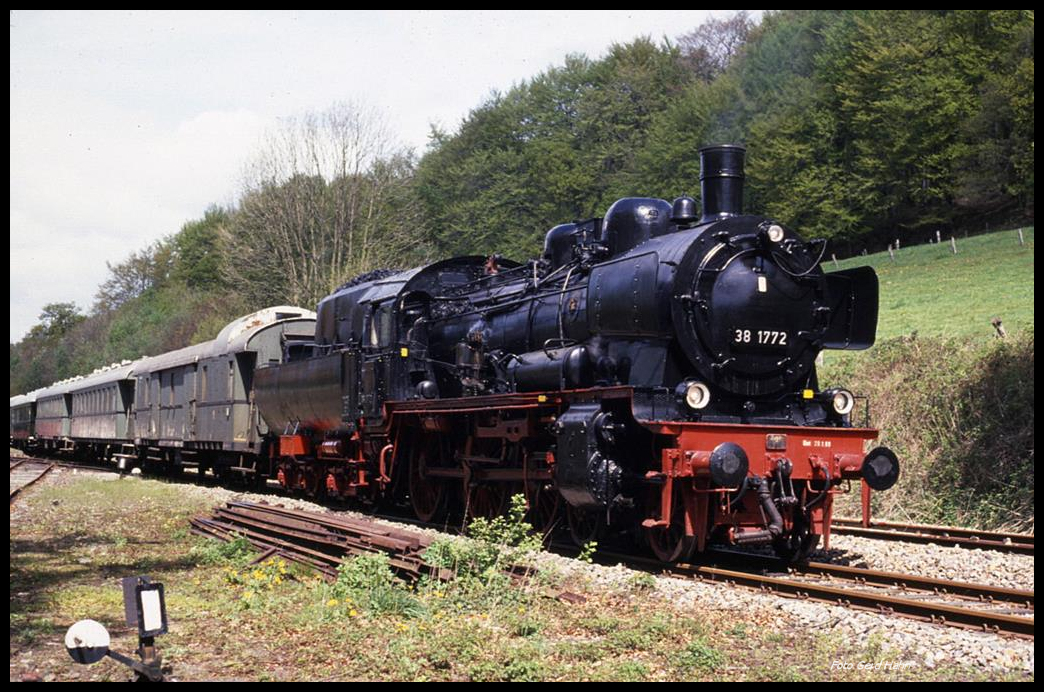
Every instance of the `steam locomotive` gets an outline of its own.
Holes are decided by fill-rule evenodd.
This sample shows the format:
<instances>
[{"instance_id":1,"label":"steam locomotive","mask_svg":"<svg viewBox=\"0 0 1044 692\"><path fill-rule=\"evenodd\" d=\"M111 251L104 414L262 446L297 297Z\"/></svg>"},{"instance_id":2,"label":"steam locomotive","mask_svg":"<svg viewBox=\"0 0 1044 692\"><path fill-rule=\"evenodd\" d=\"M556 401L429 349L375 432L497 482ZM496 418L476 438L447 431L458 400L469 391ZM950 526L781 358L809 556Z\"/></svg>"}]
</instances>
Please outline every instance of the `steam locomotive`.
<instances>
[{"instance_id":1,"label":"steam locomotive","mask_svg":"<svg viewBox=\"0 0 1044 692\"><path fill-rule=\"evenodd\" d=\"M875 340L878 302L877 275L867 267L825 273L820 265L826 242L806 241L778 221L742 213L744 148L733 144L701 148L701 215L693 199L624 198L614 203L603 217L562 224L547 232L542 257L520 264L495 255L458 257L405 271L379 270L354 278L318 304L312 335L304 312L254 323L258 347L243 345L229 361L228 402L242 406L242 422L229 440L200 438L199 408L208 398L203 389L227 357L228 337L204 348L219 367L167 356L169 362L126 364L122 378L139 383L121 440L90 438L124 463L192 463L224 473L276 478L286 490L332 498L404 503L422 521L436 521L448 513L469 517L497 515L516 492L526 495L534 524L547 534L564 525L579 546L613 533L639 539L663 562L681 561L712 544L767 544L788 559L802 559L829 531L833 498L854 480L881 491L897 482L900 462L888 448L871 448L878 431L854 425L857 397L846 389L818 387L814 360L822 349L867 349ZM165 365L184 368L179 385L193 392L193 410L172 433L158 434L150 416L163 407ZM221 425L220 409L210 411L210 422Z\"/></svg>"}]
</instances>

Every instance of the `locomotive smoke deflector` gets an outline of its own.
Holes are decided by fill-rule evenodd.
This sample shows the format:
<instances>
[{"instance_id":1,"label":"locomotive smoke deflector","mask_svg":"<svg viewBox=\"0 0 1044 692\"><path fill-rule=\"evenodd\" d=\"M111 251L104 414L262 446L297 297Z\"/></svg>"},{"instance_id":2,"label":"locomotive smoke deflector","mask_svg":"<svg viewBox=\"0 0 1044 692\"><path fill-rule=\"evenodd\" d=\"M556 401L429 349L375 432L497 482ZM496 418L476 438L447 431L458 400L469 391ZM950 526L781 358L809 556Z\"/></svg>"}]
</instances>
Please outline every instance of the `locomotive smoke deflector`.
<instances>
[{"instance_id":1,"label":"locomotive smoke deflector","mask_svg":"<svg viewBox=\"0 0 1044 692\"><path fill-rule=\"evenodd\" d=\"M744 180L744 167L745 147L734 144L722 144L704 147L699 150L701 169L700 177L701 185L702 216L700 223L707 223L741 215Z\"/></svg>"},{"instance_id":2,"label":"locomotive smoke deflector","mask_svg":"<svg viewBox=\"0 0 1044 692\"><path fill-rule=\"evenodd\" d=\"M856 267L826 274L827 285L826 300L830 309L831 323L821 346L828 349L859 350L870 348L875 343L878 318L879 296L878 277L871 267Z\"/></svg>"}]
</instances>

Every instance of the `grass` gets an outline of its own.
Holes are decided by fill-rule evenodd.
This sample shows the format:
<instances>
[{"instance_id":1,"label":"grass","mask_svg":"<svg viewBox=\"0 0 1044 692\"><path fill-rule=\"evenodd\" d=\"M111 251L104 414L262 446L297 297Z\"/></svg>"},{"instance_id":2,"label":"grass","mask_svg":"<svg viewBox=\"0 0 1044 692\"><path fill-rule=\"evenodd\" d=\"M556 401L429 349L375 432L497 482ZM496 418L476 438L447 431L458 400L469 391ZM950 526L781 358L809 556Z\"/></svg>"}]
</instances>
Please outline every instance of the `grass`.
<instances>
[{"instance_id":1,"label":"grass","mask_svg":"<svg viewBox=\"0 0 1044 692\"><path fill-rule=\"evenodd\" d=\"M110 660L88 667L76 666L58 644L69 624L87 616L102 622L113 632L113 648L130 655L137 644L132 632L124 625L119 577L142 573L165 584L171 630L157 641L165 660L180 680L327 680L546 681L891 680L933 677L976 679L998 678L964 666L935 672L918 666L904 671L831 670L832 660L886 660L899 655L825 635L772 627L773 614L754 608L738 610L681 609L656 594L654 585L638 578L614 590L552 576L504 585L495 580L467 579L459 583L406 585L393 579L378 559L348 563L333 585L275 558L253 566L251 552L178 534L187 519L215 502L197 488L136 479L103 482L59 474L26 494L11 517L11 679L30 671L46 672L59 680L127 680L128 670ZM567 605L545 595L553 587L583 593L587 602ZM127 542L112 540L118 532Z\"/></svg>"},{"instance_id":2,"label":"grass","mask_svg":"<svg viewBox=\"0 0 1044 692\"><path fill-rule=\"evenodd\" d=\"M858 266L872 266L878 274L881 289L879 311L878 340L883 340L911 334L969 338L992 338L995 333L990 320L1000 316L1009 332L1033 326L1034 264L1034 228L1024 228L1025 245L1020 245L1015 231L1004 231L957 240L958 254L953 255L949 243L922 245L899 249L892 260L887 252L839 261L841 270ZM834 271L834 263L828 260L823 264L826 271Z\"/></svg>"}]
</instances>

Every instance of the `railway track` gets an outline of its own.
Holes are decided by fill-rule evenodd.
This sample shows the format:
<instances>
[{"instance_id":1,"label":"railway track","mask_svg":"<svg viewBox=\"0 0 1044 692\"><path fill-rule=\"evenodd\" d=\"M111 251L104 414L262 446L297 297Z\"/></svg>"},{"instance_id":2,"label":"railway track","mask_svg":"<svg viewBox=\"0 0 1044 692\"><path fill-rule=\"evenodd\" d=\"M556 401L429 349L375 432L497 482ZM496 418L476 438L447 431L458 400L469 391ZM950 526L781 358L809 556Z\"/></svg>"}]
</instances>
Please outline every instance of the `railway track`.
<instances>
[{"instance_id":1,"label":"railway track","mask_svg":"<svg viewBox=\"0 0 1044 692\"><path fill-rule=\"evenodd\" d=\"M983 531L955 527L887 522L871 522L870 527L864 527L858 518L834 518L831 523L832 534L857 536L876 539L920 543L930 543L968 548L985 549L1022 554L1034 555L1034 534L1029 534Z\"/></svg>"},{"instance_id":2,"label":"railway track","mask_svg":"<svg viewBox=\"0 0 1044 692\"><path fill-rule=\"evenodd\" d=\"M655 560L608 553L597 554L596 559L617 562L648 571L659 572L672 577L742 586L782 596L823 602L861 610L916 619L924 622L1027 638L1034 637L1034 592L975 584L934 579L912 575L812 562L800 565L787 565L776 559L729 551L716 551L708 554L708 564L678 564L666 568Z\"/></svg>"},{"instance_id":3,"label":"railway track","mask_svg":"<svg viewBox=\"0 0 1044 692\"><path fill-rule=\"evenodd\" d=\"M48 461L26 457L12 457L10 459L10 502L13 503L19 494L25 489L37 482L53 469L54 463Z\"/></svg>"}]
</instances>

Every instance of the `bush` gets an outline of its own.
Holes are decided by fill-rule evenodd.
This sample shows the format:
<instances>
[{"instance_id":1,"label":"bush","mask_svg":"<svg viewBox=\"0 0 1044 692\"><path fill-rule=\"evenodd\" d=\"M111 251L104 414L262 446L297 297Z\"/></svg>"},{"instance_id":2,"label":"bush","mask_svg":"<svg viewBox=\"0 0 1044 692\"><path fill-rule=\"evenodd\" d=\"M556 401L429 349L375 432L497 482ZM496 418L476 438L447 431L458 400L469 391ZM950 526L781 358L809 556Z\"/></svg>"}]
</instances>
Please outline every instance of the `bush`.
<instances>
[{"instance_id":1,"label":"bush","mask_svg":"<svg viewBox=\"0 0 1044 692\"><path fill-rule=\"evenodd\" d=\"M912 336L884 341L864 356L844 360L823 371L820 385L839 384L870 397L873 425L881 430L880 442L896 451L902 465L898 484L888 491L874 494L874 516L916 521L1032 531L1034 521L1034 341L1032 329L986 342ZM855 511L859 493L845 499L849 512Z\"/></svg>"},{"instance_id":2,"label":"bush","mask_svg":"<svg viewBox=\"0 0 1044 692\"><path fill-rule=\"evenodd\" d=\"M337 579L327 592L323 588L322 598L327 602L333 601L348 607L356 605L371 615L393 615L409 618L419 617L425 613L425 607L411 592L406 584L397 578L392 571L387 555L380 553L358 555L345 561L339 566Z\"/></svg>"},{"instance_id":3,"label":"bush","mask_svg":"<svg viewBox=\"0 0 1044 692\"><path fill-rule=\"evenodd\" d=\"M249 541L241 535L235 535L230 541L226 542L210 539L203 539L192 549L191 554L198 564L229 564L240 567L249 563L256 553Z\"/></svg>"},{"instance_id":4,"label":"bush","mask_svg":"<svg viewBox=\"0 0 1044 692\"><path fill-rule=\"evenodd\" d=\"M524 518L527 512L526 502L523 495L514 495L508 514L491 519L477 518L472 521L467 530L469 540L437 539L426 551L424 557L430 564L455 570L457 578L465 581L473 580L487 586L510 579L504 571L523 564L527 556L534 554L542 548L541 538L533 533L533 528Z\"/></svg>"}]
</instances>

